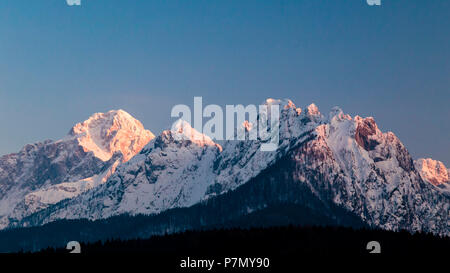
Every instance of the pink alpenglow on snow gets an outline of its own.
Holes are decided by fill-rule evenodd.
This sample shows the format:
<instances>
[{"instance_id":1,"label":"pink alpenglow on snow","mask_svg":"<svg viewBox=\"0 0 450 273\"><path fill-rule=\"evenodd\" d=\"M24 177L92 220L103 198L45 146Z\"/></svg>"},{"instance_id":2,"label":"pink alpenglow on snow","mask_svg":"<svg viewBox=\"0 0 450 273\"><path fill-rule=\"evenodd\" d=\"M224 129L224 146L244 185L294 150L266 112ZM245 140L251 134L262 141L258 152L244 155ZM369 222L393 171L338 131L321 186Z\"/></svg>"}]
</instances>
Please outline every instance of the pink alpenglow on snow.
<instances>
[{"instance_id":1,"label":"pink alpenglow on snow","mask_svg":"<svg viewBox=\"0 0 450 273\"><path fill-rule=\"evenodd\" d=\"M140 151L149 141L155 137L151 132L143 127L142 123L123 110L113 110L106 113L97 113L93 115L87 120L74 126L71 131L71 135L76 136L80 146L82 146L85 152L93 151L94 155L104 161L108 161L112 157L115 152L120 152L123 156L123 162L127 161Z\"/></svg>"},{"instance_id":2,"label":"pink alpenglow on snow","mask_svg":"<svg viewBox=\"0 0 450 273\"><path fill-rule=\"evenodd\" d=\"M444 164L438 160L434 160L430 158L421 158L417 160L416 159L415 164L416 168L419 172L423 180L437 186L445 183L449 183L449 174L448 170Z\"/></svg>"}]
</instances>

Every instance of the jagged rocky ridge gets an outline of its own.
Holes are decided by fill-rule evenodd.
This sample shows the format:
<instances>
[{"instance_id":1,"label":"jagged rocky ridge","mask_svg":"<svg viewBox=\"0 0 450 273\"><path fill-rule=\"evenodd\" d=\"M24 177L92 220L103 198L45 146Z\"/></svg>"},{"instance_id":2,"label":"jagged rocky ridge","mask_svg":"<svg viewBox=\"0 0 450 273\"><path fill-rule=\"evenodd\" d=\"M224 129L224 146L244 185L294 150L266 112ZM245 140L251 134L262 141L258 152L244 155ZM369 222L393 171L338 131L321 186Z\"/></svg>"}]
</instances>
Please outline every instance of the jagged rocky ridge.
<instances>
[{"instance_id":1,"label":"jagged rocky ridge","mask_svg":"<svg viewBox=\"0 0 450 273\"><path fill-rule=\"evenodd\" d=\"M127 161L142 149L155 136L149 131L144 129L141 123L123 110L118 110L105 113L96 113L87 120L74 126L66 137L57 141L47 140L39 143L26 145L19 153L11 154L0 157L0 228L11 226L24 217L65 199L74 197L105 182L114 171L119 163Z\"/></svg>"},{"instance_id":2,"label":"jagged rocky ridge","mask_svg":"<svg viewBox=\"0 0 450 273\"><path fill-rule=\"evenodd\" d=\"M151 142L135 157L118 167L116 172L104 183L71 199L67 199L22 219L16 226L27 226L40 225L60 219L75 219L84 218L95 220L122 214L154 214L178 207L186 207L215 198L240 187L283 158L288 158L294 166L282 175L292 177L295 182L303 185L325 204L330 202L355 214L367 224L389 230L423 231L443 235L449 235L449 194L422 178L406 148L392 132L383 133L378 128L373 118L350 117L335 107L328 116L322 115L314 104L303 110L296 107L291 101L268 99L267 104L279 104L281 109L280 122L280 142L277 151L269 152L259 150L263 141L227 141L220 146L206 136L201 136L185 122L180 121L174 129L165 131Z\"/></svg>"}]
</instances>

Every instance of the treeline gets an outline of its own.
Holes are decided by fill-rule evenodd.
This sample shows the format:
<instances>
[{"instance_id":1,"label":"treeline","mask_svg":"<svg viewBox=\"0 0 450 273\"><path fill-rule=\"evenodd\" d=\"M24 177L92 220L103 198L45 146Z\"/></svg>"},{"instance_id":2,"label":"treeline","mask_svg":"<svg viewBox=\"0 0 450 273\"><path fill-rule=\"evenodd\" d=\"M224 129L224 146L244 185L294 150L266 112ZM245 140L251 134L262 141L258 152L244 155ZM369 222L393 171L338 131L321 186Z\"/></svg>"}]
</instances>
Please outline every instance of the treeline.
<instances>
[{"instance_id":1,"label":"treeline","mask_svg":"<svg viewBox=\"0 0 450 273\"><path fill-rule=\"evenodd\" d=\"M450 253L450 238L435 236L431 234L420 233L412 234L406 231L397 232L374 229L356 229L340 227L309 227L287 226L285 227L255 228L245 229L238 228L201 231L190 231L160 236L154 236L148 239L120 240L108 240L85 244L81 242L81 252L87 254L112 253L141 253L152 254L148 257L163 255L201 257L215 256L234 257L275 257L279 256L292 257L301 257L301 255L315 255L331 256L354 255L358 256L371 255L366 248L369 241L379 241L381 248L381 255L404 256L428 255L439 256ZM59 253L69 253L65 248L48 248L38 253L44 254Z\"/></svg>"},{"instance_id":2,"label":"treeline","mask_svg":"<svg viewBox=\"0 0 450 273\"><path fill-rule=\"evenodd\" d=\"M0 231L0 252L37 251L49 247L62 247L70 241L91 242L113 239L127 240L137 238L146 238L167 233L177 233L189 230L205 230L218 229L284 226L292 225L299 226L344 226L356 228L368 227L361 219L352 213L331 203L327 203L317 198L304 183L299 183L290 176L284 175L286 170L293 167L286 162L281 161L279 166L274 166L266 170L259 176L234 190L187 208L177 208L168 210L156 215L139 215L135 216L121 215L94 221L82 220L60 220L45 225L25 228L18 228ZM50 217L46 210L29 218L27 223L32 226L36 224L35 220ZM57 206L65 205L62 203Z\"/></svg>"}]
</instances>

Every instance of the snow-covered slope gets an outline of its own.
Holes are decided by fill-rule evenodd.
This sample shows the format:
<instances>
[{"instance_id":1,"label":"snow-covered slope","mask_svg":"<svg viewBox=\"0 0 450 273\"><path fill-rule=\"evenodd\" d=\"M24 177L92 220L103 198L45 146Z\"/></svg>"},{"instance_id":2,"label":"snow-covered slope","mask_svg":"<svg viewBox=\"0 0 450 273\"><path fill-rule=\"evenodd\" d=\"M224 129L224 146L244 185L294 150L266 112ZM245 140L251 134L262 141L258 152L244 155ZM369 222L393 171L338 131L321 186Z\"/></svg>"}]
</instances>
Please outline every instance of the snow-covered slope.
<instances>
[{"instance_id":1,"label":"snow-covered slope","mask_svg":"<svg viewBox=\"0 0 450 273\"><path fill-rule=\"evenodd\" d=\"M128 162L120 166L108 182L73 199L60 203L58 207L65 206L60 209L51 208L54 213L45 220L83 218L96 219L124 213L156 213L175 206L188 206L194 204L202 199L210 180L214 179L212 171L214 160L221 151L221 147L206 136L201 136L187 123L180 120L174 130L167 130L153 140L136 156Z\"/></svg>"},{"instance_id":2,"label":"snow-covered slope","mask_svg":"<svg viewBox=\"0 0 450 273\"><path fill-rule=\"evenodd\" d=\"M122 110L96 113L87 120L74 126L66 137L57 141L47 141L39 143L26 145L19 153L7 155L0 157L0 229L26 216L66 198L71 198L106 181L120 162L125 162L141 150L154 136L150 131L144 129L141 123Z\"/></svg>"},{"instance_id":3,"label":"snow-covered slope","mask_svg":"<svg viewBox=\"0 0 450 273\"><path fill-rule=\"evenodd\" d=\"M126 112L122 110L113 110L106 113L97 113L93 115L87 120L74 126L70 132L69 136L76 139L85 152L92 152L95 156L103 161L108 161L119 150L122 155L122 161L126 162L141 150L154 136L151 132L145 129L141 123Z\"/></svg>"},{"instance_id":4,"label":"snow-covered slope","mask_svg":"<svg viewBox=\"0 0 450 273\"><path fill-rule=\"evenodd\" d=\"M429 158L421 158L414 161L415 167L419 172L423 180L430 183L435 186L439 189L450 193L450 178L449 171L444 164L440 161Z\"/></svg>"},{"instance_id":5,"label":"snow-covered slope","mask_svg":"<svg viewBox=\"0 0 450 273\"><path fill-rule=\"evenodd\" d=\"M415 169L412 159L406 149L397 137L391 132L384 133L379 130L373 118L350 117L338 109L334 109L330 115L328 122L316 128L318 137L294 152L292 156L298 162L294 174L299 180L308 184L313 192L325 200L331 200L335 203L346 208L359 216L368 224L390 230L405 229L411 231L424 231L450 235L449 220L450 199L423 180Z\"/></svg>"},{"instance_id":6,"label":"snow-covered slope","mask_svg":"<svg viewBox=\"0 0 450 273\"><path fill-rule=\"evenodd\" d=\"M439 234L449 235L449 195L422 179L405 147L392 132L382 133L373 118L352 117L335 108L325 117L313 103L304 109L297 108L290 100L267 99L266 104L278 104L281 110L279 127L280 139L278 149L270 152L259 149L264 142L260 139L253 141L226 141L218 145L206 136L199 134L185 122L181 121L171 130L165 131L151 142L136 156L129 161L120 165L107 182L73 198L64 200L24 219L19 225L39 225L59 219L75 219L79 218L98 219L124 213L135 214L154 214L173 208L190 206L238 188L280 160L288 158L295 167L284 175L288 175L309 188L313 194L325 203L331 202L355 214L368 224L391 230L427 231ZM254 126L244 123L238 131L254 130Z\"/></svg>"},{"instance_id":7,"label":"snow-covered slope","mask_svg":"<svg viewBox=\"0 0 450 273\"><path fill-rule=\"evenodd\" d=\"M165 131L146 146L141 153L128 162L120 166L115 174L103 185L76 198L62 202L41 213L49 215L43 218L45 222L61 219L75 219L80 217L91 219L104 218L124 213L136 214L141 213L148 214L161 212L170 208L190 206L210 197L232 190L244 183L272 164L283 155L294 145L308 138L316 124L311 113L302 113L289 99L284 101L269 99L266 104L278 103L283 108L280 127L280 133L285 141L281 142L278 151L268 152L261 151L260 147L263 141L226 141L223 147L215 143L208 137L199 133L184 121L178 121L174 129Z\"/></svg>"}]
</instances>

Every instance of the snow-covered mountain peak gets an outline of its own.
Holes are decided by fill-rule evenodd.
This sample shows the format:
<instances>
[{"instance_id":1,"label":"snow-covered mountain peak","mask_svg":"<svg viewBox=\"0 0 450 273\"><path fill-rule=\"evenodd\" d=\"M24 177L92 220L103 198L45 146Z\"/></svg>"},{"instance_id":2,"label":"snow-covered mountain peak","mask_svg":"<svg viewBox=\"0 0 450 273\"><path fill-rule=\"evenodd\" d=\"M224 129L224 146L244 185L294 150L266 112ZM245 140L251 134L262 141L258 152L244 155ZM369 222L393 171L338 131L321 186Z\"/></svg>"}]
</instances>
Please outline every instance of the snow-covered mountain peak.
<instances>
[{"instance_id":1,"label":"snow-covered mountain peak","mask_svg":"<svg viewBox=\"0 0 450 273\"><path fill-rule=\"evenodd\" d=\"M283 106L289 105L293 105L295 106L291 100L287 99L281 99L267 98L264 103L264 105L270 106L271 105L279 105L285 107Z\"/></svg>"},{"instance_id":2,"label":"snow-covered mountain peak","mask_svg":"<svg viewBox=\"0 0 450 273\"><path fill-rule=\"evenodd\" d=\"M66 137L57 141L47 141L26 145L20 152L0 157L0 229L5 227L27 215L45 208L67 198L72 198L84 192L103 184L114 172L119 163L127 161L137 154L155 136L149 131L144 129L143 125L129 114L122 110L116 110L105 113L96 113L86 120L74 126Z\"/></svg>"},{"instance_id":3,"label":"snow-covered mountain peak","mask_svg":"<svg viewBox=\"0 0 450 273\"><path fill-rule=\"evenodd\" d=\"M334 106L331 110L329 114L331 120L332 117L340 115L340 114L344 112L343 111L340 107L336 106Z\"/></svg>"},{"instance_id":4,"label":"snow-covered mountain peak","mask_svg":"<svg viewBox=\"0 0 450 273\"><path fill-rule=\"evenodd\" d=\"M424 180L436 186L446 183L450 183L448 170L444 164L440 161L429 158L420 158L414 162L416 168L419 172L423 180Z\"/></svg>"},{"instance_id":5,"label":"snow-covered mountain peak","mask_svg":"<svg viewBox=\"0 0 450 273\"><path fill-rule=\"evenodd\" d=\"M170 132L170 136L176 141L189 141L197 145L202 147L207 146L215 146L220 147L220 145L216 144L210 137L197 131L185 120L179 119L173 125L170 131L164 131L163 134L167 136Z\"/></svg>"},{"instance_id":6,"label":"snow-covered mountain peak","mask_svg":"<svg viewBox=\"0 0 450 273\"><path fill-rule=\"evenodd\" d=\"M300 109L302 108L297 108L295 104L289 99L281 99L267 98L263 104L269 107L269 114L270 112L270 106L274 105L278 105L280 110L283 111L291 109L295 110L298 113L296 114L300 114L302 110Z\"/></svg>"},{"instance_id":7,"label":"snow-covered mountain peak","mask_svg":"<svg viewBox=\"0 0 450 273\"><path fill-rule=\"evenodd\" d=\"M114 153L119 152L123 155L123 161L127 161L142 149L154 136L151 132L145 129L141 123L126 112L122 110L112 110L106 113L95 113L90 118L83 122L76 124L71 130L69 135L75 137L78 141L79 145L82 146L85 152L93 152L95 156L103 161L108 161L112 157Z\"/></svg>"},{"instance_id":8,"label":"snow-covered mountain peak","mask_svg":"<svg viewBox=\"0 0 450 273\"><path fill-rule=\"evenodd\" d=\"M345 120L352 120L352 117L349 115L344 113L342 109L340 107L336 106L332 108L329 114L328 122L330 123L334 120L340 121Z\"/></svg>"},{"instance_id":9,"label":"snow-covered mountain peak","mask_svg":"<svg viewBox=\"0 0 450 273\"><path fill-rule=\"evenodd\" d=\"M11 219L14 226L39 225L60 219L99 219L121 214L155 214L174 208L190 206L236 189L256 179L264 179L280 189L284 180L309 190L326 205L335 204L348 210L370 225L390 230L406 229L412 231L422 231L448 235L449 198L446 183L435 186L422 180L408 151L392 132L382 133L373 118L351 117L338 108L333 108L328 117L323 116L315 104L311 104L302 111L289 100L268 99L263 103L268 106L279 105L279 121L269 127L277 126L279 130L274 130L278 145L276 150L266 151L260 148L267 141L262 138L251 140L230 140L221 142L222 148L209 137L197 131L186 121L178 120L173 126L148 143L138 156L118 166L114 173L114 167L94 157L93 153L85 153L79 148L70 162L83 162L77 170L84 170L96 163L98 167L85 174L76 176L81 179L76 183L58 183L58 181L73 181L75 171L69 170L71 175L65 175L38 191L21 193L25 197L16 218ZM108 113L95 115L72 137L73 146L79 147L77 139L90 135L92 143L92 131L111 130L116 115L125 115L115 112L109 118ZM244 212L264 207L268 205L261 195L252 196L253 191L248 191L256 203L250 207L242 207ZM238 125L247 132L257 128L250 120ZM446 168L439 164L431 164L429 172L439 173ZM272 118L271 106L266 113L260 113L259 120L266 120L264 116ZM18 168L4 163L5 175ZM283 195L276 197L284 202L292 197ZM57 169L67 160L57 160L60 164L51 169ZM45 181L54 174L50 173L39 181ZM27 153L33 154L34 148L28 146ZM39 167L32 177L43 172ZM52 198L55 190L61 198ZM95 122L99 122L98 129L92 129ZM31 209L33 214L23 218L26 214ZM15 158L4 158L6 163ZM52 202L66 198L56 204ZM56 154L52 158L61 158ZM6 207L0 202L0 208ZM279 170L279 165L286 169ZM90 160L85 162L84 157Z\"/></svg>"},{"instance_id":10,"label":"snow-covered mountain peak","mask_svg":"<svg viewBox=\"0 0 450 273\"><path fill-rule=\"evenodd\" d=\"M356 123L356 129L355 138L357 143L367 151L374 150L376 146L382 142L383 137L383 133L379 129L373 117L360 118L360 116L356 116L354 119ZM394 136L396 139L395 135Z\"/></svg>"},{"instance_id":11,"label":"snow-covered mountain peak","mask_svg":"<svg viewBox=\"0 0 450 273\"><path fill-rule=\"evenodd\" d=\"M313 103L309 105L306 110L307 114L312 116L316 116L320 115L320 112L317 106Z\"/></svg>"}]
</instances>

